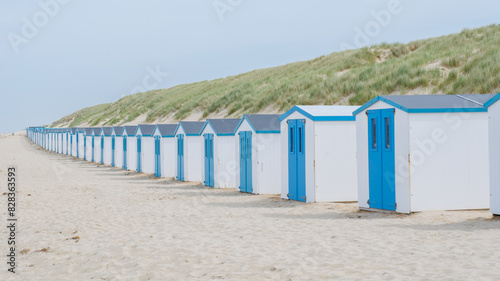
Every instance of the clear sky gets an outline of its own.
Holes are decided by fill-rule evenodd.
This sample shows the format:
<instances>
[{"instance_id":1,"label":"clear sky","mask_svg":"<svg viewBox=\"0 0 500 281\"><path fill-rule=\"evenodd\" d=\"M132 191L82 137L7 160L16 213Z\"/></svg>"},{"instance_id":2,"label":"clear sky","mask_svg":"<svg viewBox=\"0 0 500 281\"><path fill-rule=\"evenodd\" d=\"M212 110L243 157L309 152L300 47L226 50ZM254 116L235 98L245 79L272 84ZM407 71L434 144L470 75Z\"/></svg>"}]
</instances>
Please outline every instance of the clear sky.
<instances>
[{"instance_id":1,"label":"clear sky","mask_svg":"<svg viewBox=\"0 0 500 281\"><path fill-rule=\"evenodd\" d=\"M464 29L499 23L500 2L491 0L460 1L410 0L365 0L361 1L293 0L181 0L109 0L105 1L87 0L2 0L0 6L0 133L15 131L31 126L48 124L79 109L102 103L113 102L125 95L145 89L167 88L175 85L229 76L249 71L317 57L347 48L386 42L404 42L458 32Z\"/></svg>"}]
</instances>

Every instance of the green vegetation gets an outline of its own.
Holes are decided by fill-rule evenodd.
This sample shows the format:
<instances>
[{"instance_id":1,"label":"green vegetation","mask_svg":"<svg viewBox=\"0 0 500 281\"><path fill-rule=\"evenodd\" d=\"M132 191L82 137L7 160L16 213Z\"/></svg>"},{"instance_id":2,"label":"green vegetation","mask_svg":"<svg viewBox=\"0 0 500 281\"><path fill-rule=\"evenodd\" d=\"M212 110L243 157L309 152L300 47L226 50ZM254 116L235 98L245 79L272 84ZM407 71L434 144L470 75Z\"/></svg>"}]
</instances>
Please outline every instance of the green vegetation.
<instances>
[{"instance_id":1,"label":"green vegetation","mask_svg":"<svg viewBox=\"0 0 500 281\"><path fill-rule=\"evenodd\" d=\"M143 114L147 114L147 121L152 122L167 115L180 120L195 112L203 112L203 117L218 113L228 117L239 117L247 113L257 113L271 106L278 112L283 112L298 104L347 104L360 105L379 95L414 93L421 92L451 94L486 93L498 92L500 88L500 24L471 30L465 29L461 33L402 44L383 44L366 48L335 53L308 61L293 63L278 67L252 71L248 73L216 80L176 86L172 88L141 93L125 97L112 104L105 104L81 110L54 123L53 126L69 125L76 126L82 123L112 125L117 125L131 121Z\"/></svg>"}]
</instances>

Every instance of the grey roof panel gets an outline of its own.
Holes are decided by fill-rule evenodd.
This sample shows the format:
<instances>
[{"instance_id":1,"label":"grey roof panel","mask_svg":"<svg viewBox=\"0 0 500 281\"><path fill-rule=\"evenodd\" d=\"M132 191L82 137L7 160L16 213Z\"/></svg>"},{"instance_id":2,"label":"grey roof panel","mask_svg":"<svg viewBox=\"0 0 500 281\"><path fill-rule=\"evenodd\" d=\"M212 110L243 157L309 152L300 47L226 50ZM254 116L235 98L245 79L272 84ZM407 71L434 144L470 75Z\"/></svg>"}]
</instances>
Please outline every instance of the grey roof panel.
<instances>
[{"instance_id":1,"label":"grey roof panel","mask_svg":"<svg viewBox=\"0 0 500 281\"><path fill-rule=\"evenodd\" d=\"M282 115L276 114L252 114L248 115L244 115L248 121L256 131L280 131L280 126L279 117Z\"/></svg>"},{"instance_id":2,"label":"grey roof panel","mask_svg":"<svg viewBox=\"0 0 500 281\"><path fill-rule=\"evenodd\" d=\"M122 136L122 135L124 131L124 127L120 126L116 126L112 128L114 129L113 130L116 136Z\"/></svg>"},{"instance_id":3,"label":"grey roof panel","mask_svg":"<svg viewBox=\"0 0 500 281\"><path fill-rule=\"evenodd\" d=\"M103 128L95 128L93 129L94 135L101 135L102 129Z\"/></svg>"},{"instance_id":4,"label":"grey roof panel","mask_svg":"<svg viewBox=\"0 0 500 281\"><path fill-rule=\"evenodd\" d=\"M102 127L103 133L106 136L111 136L112 132L112 129L114 128L110 127Z\"/></svg>"},{"instance_id":5,"label":"grey roof panel","mask_svg":"<svg viewBox=\"0 0 500 281\"><path fill-rule=\"evenodd\" d=\"M87 135L91 135L92 133L93 128L84 128L84 133Z\"/></svg>"},{"instance_id":6,"label":"grey roof panel","mask_svg":"<svg viewBox=\"0 0 500 281\"><path fill-rule=\"evenodd\" d=\"M135 135L137 128L137 126L124 126L124 131L127 136Z\"/></svg>"},{"instance_id":7,"label":"grey roof panel","mask_svg":"<svg viewBox=\"0 0 500 281\"><path fill-rule=\"evenodd\" d=\"M483 108L483 104L494 96L491 94L486 95L465 95L461 96L457 95L409 95L387 96L382 97L386 99L396 103L408 109L426 109L449 108L455 109L462 108Z\"/></svg>"},{"instance_id":8,"label":"grey roof panel","mask_svg":"<svg viewBox=\"0 0 500 281\"><path fill-rule=\"evenodd\" d=\"M182 127L184 131L187 135L200 134L205 122L186 121L182 121L178 123L182 126Z\"/></svg>"},{"instance_id":9,"label":"grey roof panel","mask_svg":"<svg viewBox=\"0 0 500 281\"><path fill-rule=\"evenodd\" d=\"M142 135L151 136L153 133L156 126L157 125L138 125L142 134Z\"/></svg>"},{"instance_id":10,"label":"grey roof panel","mask_svg":"<svg viewBox=\"0 0 500 281\"><path fill-rule=\"evenodd\" d=\"M233 134L241 119L208 119L207 122L209 122L216 134Z\"/></svg>"},{"instance_id":11,"label":"grey roof panel","mask_svg":"<svg viewBox=\"0 0 500 281\"><path fill-rule=\"evenodd\" d=\"M158 124L158 129L160 133L160 135L165 137L168 136L174 136L178 125L176 124Z\"/></svg>"}]
</instances>

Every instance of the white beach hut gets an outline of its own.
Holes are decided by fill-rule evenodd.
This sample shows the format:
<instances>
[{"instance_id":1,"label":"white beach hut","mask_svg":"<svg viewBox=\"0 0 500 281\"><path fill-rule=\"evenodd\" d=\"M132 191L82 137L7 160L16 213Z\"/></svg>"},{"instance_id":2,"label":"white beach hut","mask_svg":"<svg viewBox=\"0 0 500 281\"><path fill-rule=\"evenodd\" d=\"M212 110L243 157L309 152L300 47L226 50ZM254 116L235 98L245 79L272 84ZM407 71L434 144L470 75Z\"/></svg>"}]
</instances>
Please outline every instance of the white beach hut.
<instances>
[{"instance_id":1,"label":"white beach hut","mask_svg":"<svg viewBox=\"0 0 500 281\"><path fill-rule=\"evenodd\" d=\"M177 128L178 124L158 124L155 128L153 135L155 139L155 176L158 177L172 178L176 177L177 167L177 142L175 136L175 132Z\"/></svg>"},{"instance_id":2,"label":"white beach hut","mask_svg":"<svg viewBox=\"0 0 500 281\"><path fill-rule=\"evenodd\" d=\"M77 128L76 132L77 150L77 158L83 159L84 155L84 148L85 140L84 136L85 132L85 128Z\"/></svg>"},{"instance_id":3,"label":"white beach hut","mask_svg":"<svg viewBox=\"0 0 500 281\"><path fill-rule=\"evenodd\" d=\"M112 137L113 128L111 127L102 127L101 135L102 141L102 149L103 149L101 153L102 155L102 159L101 164L111 165L112 164L113 152L113 135Z\"/></svg>"},{"instance_id":4,"label":"white beach hut","mask_svg":"<svg viewBox=\"0 0 500 281\"><path fill-rule=\"evenodd\" d=\"M200 134L205 122L181 121L178 125L175 134L177 138L177 180L182 181L200 182L203 181L203 138Z\"/></svg>"},{"instance_id":5,"label":"white beach hut","mask_svg":"<svg viewBox=\"0 0 500 281\"><path fill-rule=\"evenodd\" d=\"M440 95L418 96L379 96L355 111L357 132L358 188L358 203L361 208L383 209L404 213L431 210L479 209L488 208L490 196L489 185L488 108L492 101L496 98L492 93L488 95Z\"/></svg>"},{"instance_id":6,"label":"white beach hut","mask_svg":"<svg viewBox=\"0 0 500 281\"><path fill-rule=\"evenodd\" d=\"M126 140L124 143L124 167L122 167L126 170L132 170L132 171L137 169L137 145L136 136L137 126L124 126L124 132L123 136Z\"/></svg>"},{"instance_id":7,"label":"white beach hut","mask_svg":"<svg viewBox=\"0 0 500 281\"><path fill-rule=\"evenodd\" d=\"M281 198L309 202L338 202L357 201L357 174L356 151L356 127L355 118L352 113L359 106L296 106L280 117L281 135Z\"/></svg>"},{"instance_id":8,"label":"white beach hut","mask_svg":"<svg viewBox=\"0 0 500 281\"><path fill-rule=\"evenodd\" d=\"M137 142L137 171L149 174L155 173L155 141L153 137L153 133L155 129L156 125L145 125L143 124L138 126L136 134Z\"/></svg>"},{"instance_id":9,"label":"white beach hut","mask_svg":"<svg viewBox=\"0 0 500 281\"><path fill-rule=\"evenodd\" d=\"M83 158L84 160L93 161L92 158L92 147L93 149L92 142L92 136L93 128L85 128L84 131L84 156Z\"/></svg>"},{"instance_id":10,"label":"white beach hut","mask_svg":"<svg viewBox=\"0 0 500 281\"><path fill-rule=\"evenodd\" d=\"M76 128L71 128L70 139L70 155L76 157L77 155L77 144L76 140L77 132Z\"/></svg>"},{"instance_id":11,"label":"white beach hut","mask_svg":"<svg viewBox=\"0 0 500 281\"><path fill-rule=\"evenodd\" d=\"M238 140L236 163L237 167L236 182L239 183L239 191L244 192L258 194L281 194L281 147L279 115L269 114L256 114L252 115L244 115L235 131L235 136Z\"/></svg>"},{"instance_id":12,"label":"white beach hut","mask_svg":"<svg viewBox=\"0 0 500 281\"><path fill-rule=\"evenodd\" d=\"M490 171L489 169L490 181L490 209L493 214L500 215L500 144L500 103L496 101L500 100L500 92L484 103L485 108L488 108L489 126L488 128L489 132L489 163Z\"/></svg>"},{"instance_id":13,"label":"white beach hut","mask_svg":"<svg viewBox=\"0 0 500 281\"><path fill-rule=\"evenodd\" d=\"M205 124L201 132L204 140L203 148L204 146L204 162L204 185L217 188L236 188L236 175L239 171L236 170L236 154L238 139L234 137L234 131L242 119L208 119Z\"/></svg>"},{"instance_id":14,"label":"white beach hut","mask_svg":"<svg viewBox=\"0 0 500 281\"><path fill-rule=\"evenodd\" d=\"M102 141L102 136L101 138L102 132L102 128L98 127L99 128L93 128L92 137L92 162L99 163L101 162L102 148L101 149Z\"/></svg>"},{"instance_id":15,"label":"white beach hut","mask_svg":"<svg viewBox=\"0 0 500 281\"><path fill-rule=\"evenodd\" d=\"M113 152L112 153L112 164L110 164L114 167L123 167L123 159L124 153L123 146L126 139L123 138L124 128L123 126L115 126L114 128L113 126L112 138L112 142L115 144L112 147Z\"/></svg>"}]
</instances>

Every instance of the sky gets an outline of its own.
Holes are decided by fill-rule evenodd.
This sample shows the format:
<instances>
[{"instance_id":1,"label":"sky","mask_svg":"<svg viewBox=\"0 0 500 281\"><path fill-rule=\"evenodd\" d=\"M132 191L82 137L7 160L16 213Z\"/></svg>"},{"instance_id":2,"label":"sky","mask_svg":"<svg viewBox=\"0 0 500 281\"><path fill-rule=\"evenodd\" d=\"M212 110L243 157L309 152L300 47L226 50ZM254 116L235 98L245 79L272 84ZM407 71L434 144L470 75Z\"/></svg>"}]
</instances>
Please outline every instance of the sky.
<instances>
[{"instance_id":1,"label":"sky","mask_svg":"<svg viewBox=\"0 0 500 281\"><path fill-rule=\"evenodd\" d=\"M356 48L381 43L406 42L459 32L465 28L473 28L499 23L500 2L491 0L462 1L408 0L361 0L357 1L297 0L181 0L110 0L106 1L84 0L1 0L0 5L0 133L14 132L30 126L47 125L82 108L115 101L126 95L142 91L171 87L176 85L230 76L254 70L310 59L349 48Z\"/></svg>"}]
</instances>

